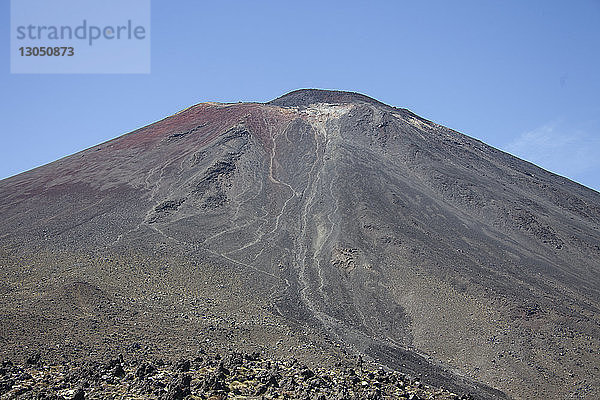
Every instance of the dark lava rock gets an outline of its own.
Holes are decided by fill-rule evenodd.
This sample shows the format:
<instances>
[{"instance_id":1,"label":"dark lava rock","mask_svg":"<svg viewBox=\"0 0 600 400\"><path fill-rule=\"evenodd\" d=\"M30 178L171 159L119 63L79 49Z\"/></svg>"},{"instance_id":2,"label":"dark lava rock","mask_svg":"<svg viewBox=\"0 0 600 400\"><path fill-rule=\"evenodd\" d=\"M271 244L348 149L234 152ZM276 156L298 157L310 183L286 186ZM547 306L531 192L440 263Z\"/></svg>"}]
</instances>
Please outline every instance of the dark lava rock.
<instances>
[{"instance_id":1,"label":"dark lava rock","mask_svg":"<svg viewBox=\"0 0 600 400\"><path fill-rule=\"evenodd\" d=\"M261 384L257 386L254 394L257 396L260 396L266 393L269 387L269 385L265 384Z\"/></svg>"},{"instance_id":2,"label":"dark lava rock","mask_svg":"<svg viewBox=\"0 0 600 400\"><path fill-rule=\"evenodd\" d=\"M214 392L212 391L221 392L225 392L229 391L229 388L225 381L226 379L226 374L224 373L225 369L219 368L214 372L209 375L203 383L202 390L209 392Z\"/></svg>"},{"instance_id":3,"label":"dark lava rock","mask_svg":"<svg viewBox=\"0 0 600 400\"><path fill-rule=\"evenodd\" d=\"M223 362L220 362L218 367L215 372L216 375L223 377L223 379L230 374L230 371L226 368L225 367Z\"/></svg>"},{"instance_id":4,"label":"dark lava rock","mask_svg":"<svg viewBox=\"0 0 600 400\"><path fill-rule=\"evenodd\" d=\"M191 365L190 361L186 359L183 359L178 361L175 367L176 370L180 372L187 372L190 370L191 366Z\"/></svg>"},{"instance_id":5,"label":"dark lava rock","mask_svg":"<svg viewBox=\"0 0 600 400\"><path fill-rule=\"evenodd\" d=\"M0 395L6 393L11 390L14 384L14 381L10 379L6 379L8 380L4 380L0 381Z\"/></svg>"},{"instance_id":6,"label":"dark lava rock","mask_svg":"<svg viewBox=\"0 0 600 400\"><path fill-rule=\"evenodd\" d=\"M75 393L73 397L73 400L84 400L85 398L85 393L83 389L84 388L79 388Z\"/></svg>"},{"instance_id":7,"label":"dark lava rock","mask_svg":"<svg viewBox=\"0 0 600 400\"><path fill-rule=\"evenodd\" d=\"M124 376L125 376L125 371L123 368L122 364L119 363L113 368L112 373L114 377L116 377L120 378Z\"/></svg>"},{"instance_id":8,"label":"dark lava rock","mask_svg":"<svg viewBox=\"0 0 600 400\"><path fill-rule=\"evenodd\" d=\"M163 398L165 400L180 400L191 394L190 388L191 376L187 374L181 375L176 375L171 381L167 387L167 392Z\"/></svg>"},{"instance_id":9,"label":"dark lava rock","mask_svg":"<svg viewBox=\"0 0 600 400\"><path fill-rule=\"evenodd\" d=\"M27 357L26 362L27 365L39 365L41 361L41 357L40 353L36 353Z\"/></svg>"},{"instance_id":10,"label":"dark lava rock","mask_svg":"<svg viewBox=\"0 0 600 400\"><path fill-rule=\"evenodd\" d=\"M300 375L306 379L313 377L315 375L313 371L308 368L304 368L300 371Z\"/></svg>"},{"instance_id":11,"label":"dark lava rock","mask_svg":"<svg viewBox=\"0 0 600 400\"><path fill-rule=\"evenodd\" d=\"M224 366L228 368L238 367L244 364L244 356L242 353L236 352L231 352L233 353L227 355L224 360Z\"/></svg>"},{"instance_id":12,"label":"dark lava rock","mask_svg":"<svg viewBox=\"0 0 600 400\"><path fill-rule=\"evenodd\" d=\"M150 376L156 372L156 368L152 363L148 363L144 362L140 364L135 373L138 378L142 378L148 376Z\"/></svg>"},{"instance_id":13,"label":"dark lava rock","mask_svg":"<svg viewBox=\"0 0 600 400\"><path fill-rule=\"evenodd\" d=\"M434 392L425 385L407 385L406 389L399 390L396 384L397 378L395 373L376 370L366 363L360 372L341 369L307 368L298 368L292 363L279 360L256 358L253 362L244 361L242 365L237 365L241 359L239 354L229 354L224 357L212 357L213 362L219 364L181 373L180 362L169 363L157 369L153 362L141 360L131 364L123 363L121 358L102 364L31 366L5 366L11 369L0 381L4 391L0 392L2 398L30 398L54 400L60 399L57 393L66 389L77 389L74 398L92 397L97 398L118 398L127 397L178 400L187 398L191 395L201 399L225 399L232 395L244 398L258 398L321 399L368 399L377 400L385 398L421 398L445 400L456 399L455 395L439 389ZM122 380L106 373L120 367L129 379ZM46 377L35 385L31 384L33 377L39 376L41 371ZM101 374L102 380L92 380L84 376ZM224 364L234 365L232 375ZM69 380L64 376L61 371L69 371ZM356 378L359 382L358 386L352 386Z\"/></svg>"}]
</instances>

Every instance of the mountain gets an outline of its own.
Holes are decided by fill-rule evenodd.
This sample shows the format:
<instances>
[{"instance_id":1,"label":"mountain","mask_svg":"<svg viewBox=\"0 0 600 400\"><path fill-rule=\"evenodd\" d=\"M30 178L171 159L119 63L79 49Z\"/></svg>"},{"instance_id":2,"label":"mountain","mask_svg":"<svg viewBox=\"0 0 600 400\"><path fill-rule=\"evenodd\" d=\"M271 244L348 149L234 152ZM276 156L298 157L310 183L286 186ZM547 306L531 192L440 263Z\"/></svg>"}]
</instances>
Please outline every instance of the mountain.
<instances>
[{"instance_id":1,"label":"mountain","mask_svg":"<svg viewBox=\"0 0 600 400\"><path fill-rule=\"evenodd\" d=\"M0 182L0 357L21 358L36 351L50 359L99 359L115 352L167 358L196 355L201 349L260 351L273 357L294 357L310 365L328 366L348 362L357 356L418 377L424 382L481 399L520 398L600 398L600 194L406 110L392 107L361 94L311 89L294 91L268 103L201 103L136 131Z\"/></svg>"}]
</instances>

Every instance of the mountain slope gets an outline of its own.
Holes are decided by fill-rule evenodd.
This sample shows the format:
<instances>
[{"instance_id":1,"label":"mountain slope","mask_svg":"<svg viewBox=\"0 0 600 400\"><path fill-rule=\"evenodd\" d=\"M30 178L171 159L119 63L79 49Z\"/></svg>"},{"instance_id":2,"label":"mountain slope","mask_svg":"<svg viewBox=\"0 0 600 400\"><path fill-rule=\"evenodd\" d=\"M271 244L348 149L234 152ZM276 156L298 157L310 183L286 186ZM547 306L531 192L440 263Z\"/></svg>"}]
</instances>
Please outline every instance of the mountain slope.
<instances>
[{"instance_id":1,"label":"mountain slope","mask_svg":"<svg viewBox=\"0 0 600 400\"><path fill-rule=\"evenodd\" d=\"M5 356L20 356L38 347L51 357L94 357L112 349L168 356L174 351L194 353L201 346L258 348L275 355L293 355L309 362L330 364L362 354L387 366L421 376L423 381L483 398L599 397L600 337L600 194L414 114L355 93L301 89L267 103L199 104L144 128L47 165L0 182L0 230L2 270L0 339Z\"/></svg>"}]
</instances>

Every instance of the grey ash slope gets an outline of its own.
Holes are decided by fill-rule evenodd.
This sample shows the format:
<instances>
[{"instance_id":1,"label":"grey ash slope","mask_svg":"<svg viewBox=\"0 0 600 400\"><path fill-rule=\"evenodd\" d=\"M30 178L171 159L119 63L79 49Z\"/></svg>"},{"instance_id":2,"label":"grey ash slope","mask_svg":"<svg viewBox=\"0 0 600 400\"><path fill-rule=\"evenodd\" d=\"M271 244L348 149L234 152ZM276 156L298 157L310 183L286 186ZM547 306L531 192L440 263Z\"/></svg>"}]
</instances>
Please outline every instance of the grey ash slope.
<instances>
[{"instance_id":1,"label":"grey ash slope","mask_svg":"<svg viewBox=\"0 0 600 400\"><path fill-rule=\"evenodd\" d=\"M132 342L143 342L149 354L168 355L173 350L192 352L200 346L235 346L327 364L360 353L388 366L421 376L424 381L484 398L550 398L599 397L600 337L600 194L414 114L354 93L302 89L265 104L200 104L140 130L0 183L0 237L2 241L1 338L5 355L20 355L32 348L45 348L50 356L74 356L111 349L128 349Z\"/></svg>"}]
</instances>

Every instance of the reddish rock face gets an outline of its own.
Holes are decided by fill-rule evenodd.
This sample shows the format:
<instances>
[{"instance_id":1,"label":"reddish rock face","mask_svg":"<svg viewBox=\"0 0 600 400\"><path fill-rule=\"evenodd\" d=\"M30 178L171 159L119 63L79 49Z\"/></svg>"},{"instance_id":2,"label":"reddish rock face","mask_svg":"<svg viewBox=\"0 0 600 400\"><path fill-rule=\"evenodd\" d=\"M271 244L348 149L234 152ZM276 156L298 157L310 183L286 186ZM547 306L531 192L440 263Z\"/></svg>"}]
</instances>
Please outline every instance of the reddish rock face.
<instances>
[{"instance_id":1,"label":"reddish rock face","mask_svg":"<svg viewBox=\"0 0 600 400\"><path fill-rule=\"evenodd\" d=\"M262 351L329 366L359 354L392 368L421 377L423 381L480 398L562 398L570 396L599 397L598 372L600 365L600 194L414 114L356 93L301 89L268 103L200 104L126 135L0 182L0 272L0 341L3 355L20 357L37 348L48 357L98 358L114 351L179 358L183 352L192 355L203 347Z\"/></svg>"}]
</instances>

